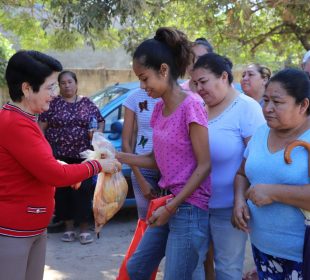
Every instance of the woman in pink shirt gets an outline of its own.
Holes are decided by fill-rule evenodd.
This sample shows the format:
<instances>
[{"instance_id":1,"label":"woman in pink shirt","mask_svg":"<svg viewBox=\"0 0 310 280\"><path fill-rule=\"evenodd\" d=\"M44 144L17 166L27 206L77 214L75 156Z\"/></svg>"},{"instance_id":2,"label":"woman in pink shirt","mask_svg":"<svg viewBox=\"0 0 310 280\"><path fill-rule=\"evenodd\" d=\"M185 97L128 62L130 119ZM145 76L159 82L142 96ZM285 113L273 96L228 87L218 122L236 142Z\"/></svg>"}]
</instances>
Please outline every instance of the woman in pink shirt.
<instances>
[{"instance_id":1,"label":"woman in pink shirt","mask_svg":"<svg viewBox=\"0 0 310 280\"><path fill-rule=\"evenodd\" d=\"M151 120L151 125L153 129L153 150L150 154L138 155L123 153L119 153L117 157L121 162L146 168L159 168L162 177L159 182L159 187L167 193L171 193L175 196L167 205L157 209L149 219L149 226L135 253L128 262L127 267L128 273L131 279L150 279L151 274L158 266L162 258L166 255L165 270L165 279L204 279L204 273L202 265L198 260L200 255L206 254L208 239L208 204L211 192L209 175L211 169L208 138L207 119L207 114L201 102L192 96L184 92L177 82L177 78L184 75L190 59L191 49L190 43L182 32L171 28L159 28L154 38L144 41L136 50L133 57L133 68L140 81L141 88L145 90L150 97L162 99L155 106Z\"/></svg>"}]
</instances>

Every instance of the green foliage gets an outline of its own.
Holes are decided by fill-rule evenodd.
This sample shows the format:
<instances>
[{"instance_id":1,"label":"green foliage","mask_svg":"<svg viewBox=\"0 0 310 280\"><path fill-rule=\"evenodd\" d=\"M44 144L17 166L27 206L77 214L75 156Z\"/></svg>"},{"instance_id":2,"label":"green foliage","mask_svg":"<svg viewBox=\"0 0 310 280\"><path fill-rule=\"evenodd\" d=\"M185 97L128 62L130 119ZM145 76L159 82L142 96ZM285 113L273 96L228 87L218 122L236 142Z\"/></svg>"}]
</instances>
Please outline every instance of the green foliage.
<instances>
[{"instance_id":1,"label":"green foliage","mask_svg":"<svg viewBox=\"0 0 310 280\"><path fill-rule=\"evenodd\" d=\"M146 37L152 37L156 29L161 26L174 26L184 31L192 40L198 37L206 37L212 44L216 52L226 55L236 64L246 64L252 61L266 64L273 69L278 69L288 64L299 65L303 53L310 48L310 23L309 19L310 9L310 1L290 0L265 1L259 0L218 0L174 1L162 1L159 6L144 10L141 17L132 18L129 25L125 27L119 32L126 48L131 51Z\"/></svg>"},{"instance_id":2,"label":"green foliage","mask_svg":"<svg viewBox=\"0 0 310 280\"><path fill-rule=\"evenodd\" d=\"M82 35L75 30L70 31L61 29L55 29L53 33L46 36L49 43L48 49L64 50L62 51L74 49L79 46L82 46L84 42L84 39Z\"/></svg>"},{"instance_id":3,"label":"green foliage","mask_svg":"<svg viewBox=\"0 0 310 280\"><path fill-rule=\"evenodd\" d=\"M92 46L111 47L111 41L115 44L120 41L113 26L116 22L120 25L125 23L128 17L134 17L137 11L141 11L143 6L143 1L137 0L133 0L129 1L125 0L110 0L108 1L94 0L76 1L68 0L51 0L49 6L50 10L53 15L53 21L58 23L63 29L72 32L78 32L84 36L86 43Z\"/></svg>"},{"instance_id":4,"label":"green foliage","mask_svg":"<svg viewBox=\"0 0 310 280\"><path fill-rule=\"evenodd\" d=\"M7 61L12 54L13 56L14 51L11 46L10 42L0 33L0 87L3 87L5 84L5 80L4 75L7 62Z\"/></svg>"},{"instance_id":5,"label":"green foliage","mask_svg":"<svg viewBox=\"0 0 310 280\"><path fill-rule=\"evenodd\" d=\"M146 38L153 37L156 29L161 26L173 26L185 32L191 40L200 37L206 37L212 44L216 52L226 55L236 64L245 64L251 61L263 63L274 69L290 64L298 65L304 52L310 49L310 0L180 0L86 0L82 1L74 0L43 0L39 1L27 0L16 1L12 0L0 1L0 30L16 49L21 48L44 50L48 49L66 50L75 48L86 43L94 48L113 48L122 44L128 52L132 52L139 43Z\"/></svg>"}]
</instances>

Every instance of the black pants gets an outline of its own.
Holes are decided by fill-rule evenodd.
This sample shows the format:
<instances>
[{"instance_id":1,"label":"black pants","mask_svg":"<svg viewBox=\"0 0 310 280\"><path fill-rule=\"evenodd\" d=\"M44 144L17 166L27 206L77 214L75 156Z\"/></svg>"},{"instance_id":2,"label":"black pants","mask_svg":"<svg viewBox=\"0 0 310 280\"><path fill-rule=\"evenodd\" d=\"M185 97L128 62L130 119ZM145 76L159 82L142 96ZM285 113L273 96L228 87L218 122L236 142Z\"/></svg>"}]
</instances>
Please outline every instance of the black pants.
<instances>
[{"instance_id":1,"label":"black pants","mask_svg":"<svg viewBox=\"0 0 310 280\"><path fill-rule=\"evenodd\" d=\"M93 217L92 206L92 201L95 187L92 177L82 182L81 187L77 190L75 190L70 187L62 187L56 189L55 198L55 215L58 220L74 220L77 225L84 222L88 222L92 221ZM64 161L69 164L75 163L79 163L83 160L78 159L66 158L60 158L58 159Z\"/></svg>"}]
</instances>

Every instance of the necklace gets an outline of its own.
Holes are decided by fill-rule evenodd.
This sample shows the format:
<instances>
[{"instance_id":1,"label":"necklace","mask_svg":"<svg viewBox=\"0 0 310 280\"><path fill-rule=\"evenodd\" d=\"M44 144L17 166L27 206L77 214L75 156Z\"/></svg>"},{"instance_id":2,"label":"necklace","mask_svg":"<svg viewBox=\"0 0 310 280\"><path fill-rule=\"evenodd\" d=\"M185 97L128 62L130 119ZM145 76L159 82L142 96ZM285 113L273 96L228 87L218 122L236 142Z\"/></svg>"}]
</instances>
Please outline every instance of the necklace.
<instances>
[{"instance_id":1,"label":"necklace","mask_svg":"<svg viewBox=\"0 0 310 280\"><path fill-rule=\"evenodd\" d=\"M66 98L62 97L63 100L68 103L72 104L76 104L76 103L78 99L78 95L75 95L74 101L71 99Z\"/></svg>"}]
</instances>

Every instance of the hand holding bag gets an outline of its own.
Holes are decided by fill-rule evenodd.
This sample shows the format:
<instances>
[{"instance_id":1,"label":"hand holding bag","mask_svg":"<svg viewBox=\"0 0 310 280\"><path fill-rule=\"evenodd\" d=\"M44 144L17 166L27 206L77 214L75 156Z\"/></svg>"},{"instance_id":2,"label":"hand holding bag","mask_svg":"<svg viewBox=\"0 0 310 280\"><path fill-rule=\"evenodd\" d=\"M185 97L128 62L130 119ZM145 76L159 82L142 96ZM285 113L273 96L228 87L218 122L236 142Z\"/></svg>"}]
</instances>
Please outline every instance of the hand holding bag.
<instances>
[{"instance_id":1,"label":"hand holding bag","mask_svg":"<svg viewBox=\"0 0 310 280\"><path fill-rule=\"evenodd\" d=\"M127 273L126 266L128 261L135 251L138 246L139 243L142 238L144 233L147 228L147 225L145 220L139 219L137 223L137 226L134 234L123 261L120 268L118 278L117 276L116 280L130 280L130 279ZM146 219L147 220L151 217L153 212L158 208L167 204L168 201L174 197L171 193L170 195L168 195L151 200L149 206ZM155 280L156 279L157 269L152 273L151 280Z\"/></svg>"}]
</instances>

